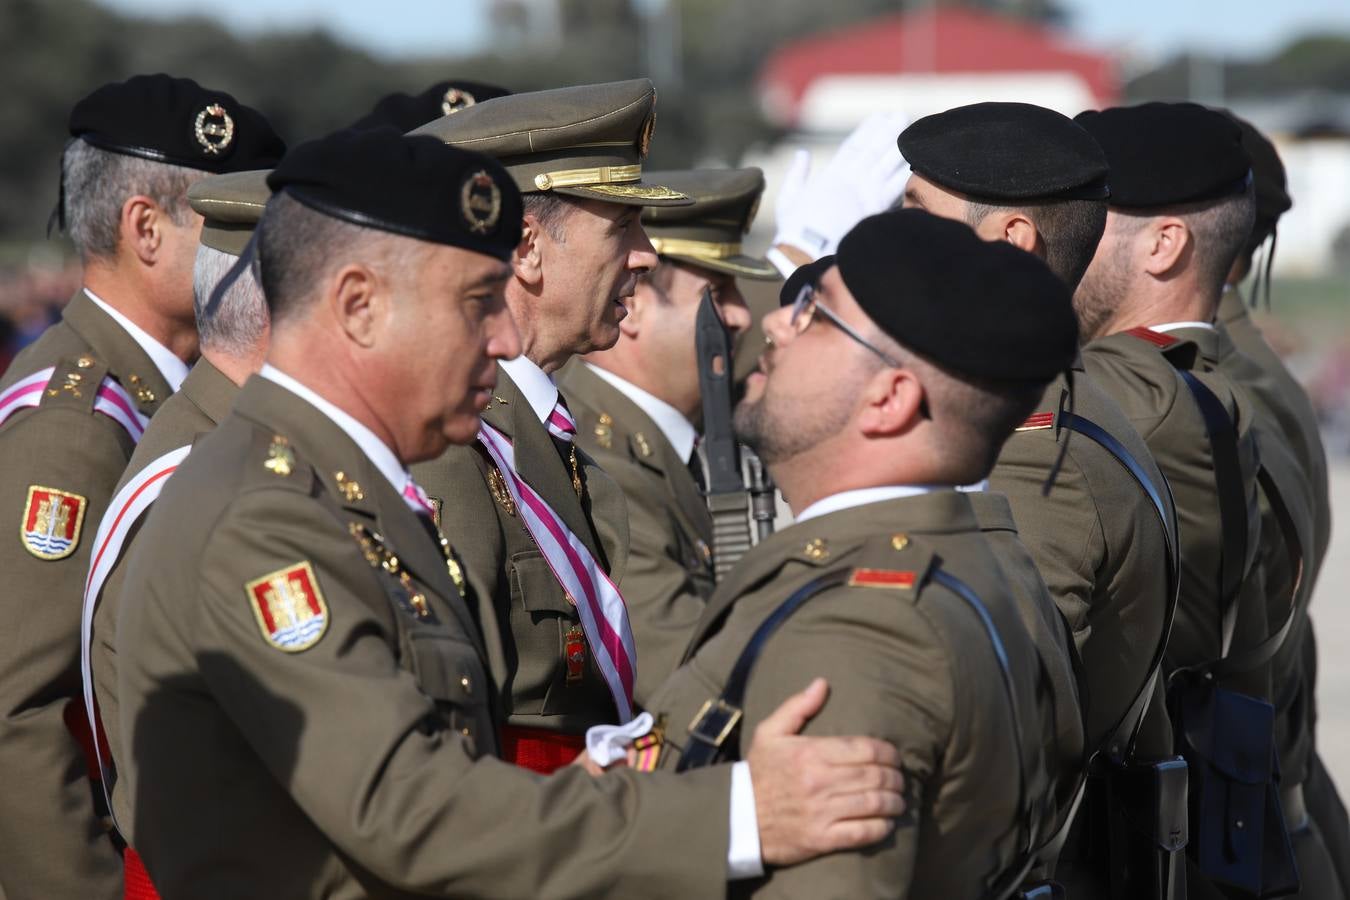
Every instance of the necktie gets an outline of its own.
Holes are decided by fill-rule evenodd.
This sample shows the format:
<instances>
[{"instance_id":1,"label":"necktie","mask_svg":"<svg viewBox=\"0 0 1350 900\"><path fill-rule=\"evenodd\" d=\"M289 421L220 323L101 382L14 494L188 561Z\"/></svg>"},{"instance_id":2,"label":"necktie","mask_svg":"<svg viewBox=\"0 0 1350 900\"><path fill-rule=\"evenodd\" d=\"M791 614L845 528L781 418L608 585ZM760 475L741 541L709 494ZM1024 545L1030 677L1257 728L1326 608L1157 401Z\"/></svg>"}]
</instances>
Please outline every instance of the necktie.
<instances>
[{"instance_id":1,"label":"necktie","mask_svg":"<svg viewBox=\"0 0 1350 900\"><path fill-rule=\"evenodd\" d=\"M695 445L692 451L687 465L690 473L694 480L701 494L707 494L706 480L701 454L699 452L699 446L700 440L696 439Z\"/></svg>"},{"instance_id":2,"label":"necktie","mask_svg":"<svg viewBox=\"0 0 1350 900\"><path fill-rule=\"evenodd\" d=\"M554 438L569 444L573 441L577 429L575 421L563 397L560 393L545 425Z\"/></svg>"},{"instance_id":3,"label":"necktie","mask_svg":"<svg viewBox=\"0 0 1350 900\"><path fill-rule=\"evenodd\" d=\"M425 516L429 522L434 520L434 508L427 494L409 475L402 491L402 497L409 507L420 516Z\"/></svg>"}]
</instances>

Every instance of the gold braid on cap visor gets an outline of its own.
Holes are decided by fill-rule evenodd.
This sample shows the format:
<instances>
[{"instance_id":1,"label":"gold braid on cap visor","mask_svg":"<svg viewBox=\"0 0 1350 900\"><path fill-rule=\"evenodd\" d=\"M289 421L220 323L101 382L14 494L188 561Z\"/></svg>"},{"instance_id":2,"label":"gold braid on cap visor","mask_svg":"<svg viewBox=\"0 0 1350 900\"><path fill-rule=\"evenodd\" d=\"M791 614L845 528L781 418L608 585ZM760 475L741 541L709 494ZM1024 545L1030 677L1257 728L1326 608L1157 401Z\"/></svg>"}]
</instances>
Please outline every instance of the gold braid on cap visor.
<instances>
[{"instance_id":1,"label":"gold braid on cap visor","mask_svg":"<svg viewBox=\"0 0 1350 900\"><path fill-rule=\"evenodd\" d=\"M686 239L657 237L649 235L649 239L657 254L689 257L713 260L723 260L742 254L742 245L738 242L715 242Z\"/></svg>"},{"instance_id":2,"label":"gold braid on cap visor","mask_svg":"<svg viewBox=\"0 0 1350 900\"><path fill-rule=\"evenodd\" d=\"M599 184L615 184L635 182L641 180L642 172L640 164L563 170L541 173L535 176L534 183L538 190L545 191L557 188L576 187L586 187Z\"/></svg>"}]
</instances>

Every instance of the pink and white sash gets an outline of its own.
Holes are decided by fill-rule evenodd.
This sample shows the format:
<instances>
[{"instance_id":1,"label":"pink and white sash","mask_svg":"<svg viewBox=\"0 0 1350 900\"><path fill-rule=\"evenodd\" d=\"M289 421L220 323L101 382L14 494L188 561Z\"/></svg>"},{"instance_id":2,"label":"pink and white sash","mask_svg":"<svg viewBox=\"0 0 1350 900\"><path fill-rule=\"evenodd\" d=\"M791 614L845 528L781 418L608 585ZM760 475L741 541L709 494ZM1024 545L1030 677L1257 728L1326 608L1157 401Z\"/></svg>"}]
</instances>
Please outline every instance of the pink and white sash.
<instances>
[{"instance_id":1,"label":"pink and white sash","mask_svg":"<svg viewBox=\"0 0 1350 900\"><path fill-rule=\"evenodd\" d=\"M577 429L575 420L563 397L559 394L558 399L545 424L547 429L554 437L567 443L571 443L574 439Z\"/></svg>"},{"instance_id":2,"label":"pink and white sash","mask_svg":"<svg viewBox=\"0 0 1350 900\"><path fill-rule=\"evenodd\" d=\"M140 413L130 394L111 376L104 378L97 390L94 406L94 410L111 418L125 429L134 442L139 442L150 419ZM18 410L38 406L55 372L55 367L49 367L18 381L0 396L0 425Z\"/></svg>"},{"instance_id":3,"label":"pink and white sash","mask_svg":"<svg viewBox=\"0 0 1350 900\"><path fill-rule=\"evenodd\" d=\"M114 496L96 531L91 559L91 565L84 590L81 621L81 666L85 707L92 731L96 736L102 733L95 699L92 672L92 630L94 616L103 586L122 555L123 546L133 527L159 496L167 479L190 453L191 444L174 450L156 459L129 482ZM107 794L110 783L106 766L97 738L94 743L106 801L111 811L111 801Z\"/></svg>"},{"instance_id":4,"label":"pink and white sash","mask_svg":"<svg viewBox=\"0 0 1350 900\"><path fill-rule=\"evenodd\" d=\"M636 667L636 651L623 597L582 541L568 529L556 512L516 472L512 443L504 435L484 421L477 437L502 474L520 517L561 586L576 604L588 644L615 701L619 723L633 719L632 696Z\"/></svg>"}]
</instances>

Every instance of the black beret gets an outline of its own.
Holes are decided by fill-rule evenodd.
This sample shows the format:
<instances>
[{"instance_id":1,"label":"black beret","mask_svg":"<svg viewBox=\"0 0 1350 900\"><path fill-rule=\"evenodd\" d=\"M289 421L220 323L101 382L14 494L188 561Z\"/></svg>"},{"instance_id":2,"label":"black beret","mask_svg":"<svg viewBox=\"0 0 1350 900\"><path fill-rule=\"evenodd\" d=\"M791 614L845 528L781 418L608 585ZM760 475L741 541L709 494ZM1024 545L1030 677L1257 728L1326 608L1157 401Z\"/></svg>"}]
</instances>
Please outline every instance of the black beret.
<instances>
[{"instance_id":1,"label":"black beret","mask_svg":"<svg viewBox=\"0 0 1350 900\"><path fill-rule=\"evenodd\" d=\"M1039 258L1008 243L982 241L968 225L915 209L892 210L864 219L841 240L835 259L844 283L867 315L898 343L943 368L960 374L1002 381L1046 382L1072 364L1078 351L1078 324L1069 289Z\"/></svg>"},{"instance_id":2,"label":"black beret","mask_svg":"<svg viewBox=\"0 0 1350 900\"><path fill-rule=\"evenodd\" d=\"M205 89L192 80L159 74L135 76L124 82L105 84L78 102L70 112L69 133L100 149L219 174L273 167L287 150L285 144L261 113L240 103L227 93Z\"/></svg>"},{"instance_id":3,"label":"black beret","mask_svg":"<svg viewBox=\"0 0 1350 900\"><path fill-rule=\"evenodd\" d=\"M1292 207L1293 201L1287 191L1286 171L1273 143L1250 123L1227 110L1220 110L1238 126L1242 133L1242 143L1251 161L1258 223L1270 226Z\"/></svg>"},{"instance_id":4,"label":"black beret","mask_svg":"<svg viewBox=\"0 0 1350 900\"><path fill-rule=\"evenodd\" d=\"M1240 129L1226 116L1198 104L1153 102L1140 105L1079 113L1076 119L1097 141L1105 153L1110 168L1111 204L1118 207L1153 208L1209 200L1242 191L1250 180L1251 161L1242 145Z\"/></svg>"},{"instance_id":5,"label":"black beret","mask_svg":"<svg viewBox=\"0 0 1350 900\"><path fill-rule=\"evenodd\" d=\"M835 264L836 258L834 254L829 254L807 264L798 267L786 280L780 289L780 306L786 306L794 304L803 287L809 285L816 286L824 273Z\"/></svg>"},{"instance_id":6,"label":"black beret","mask_svg":"<svg viewBox=\"0 0 1350 900\"><path fill-rule=\"evenodd\" d=\"M436 83L416 96L400 92L387 95L378 101L372 111L350 126L362 130L383 125L392 126L403 132L411 131L432 121L483 101L510 95L512 91L499 86L463 80L447 80Z\"/></svg>"},{"instance_id":7,"label":"black beret","mask_svg":"<svg viewBox=\"0 0 1350 900\"><path fill-rule=\"evenodd\" d=\"M1107 199L1107 159L1091 136L1072 120L1056 111L1025 103L987 102L959 107L918 119L901 133L896 144L914 172L943 187L982 199L1005 201L1062 199Z\"/></svg>"},{"instance_id":8,"label":"black beret","mask_svg":"<svg viewBox=\"0 0 1350 900\"><path fill-rule=\"evenodd\" d=\"M268 186L319 212L347 222L421 240L463 248L507 260L520 241L523 211L521 196L510 175L496 161L480 153L456 148L428 136L405 136L389 126L363 131L347 129L303 144L291 151L267 178Z\"/></svg>"}]
</instances>

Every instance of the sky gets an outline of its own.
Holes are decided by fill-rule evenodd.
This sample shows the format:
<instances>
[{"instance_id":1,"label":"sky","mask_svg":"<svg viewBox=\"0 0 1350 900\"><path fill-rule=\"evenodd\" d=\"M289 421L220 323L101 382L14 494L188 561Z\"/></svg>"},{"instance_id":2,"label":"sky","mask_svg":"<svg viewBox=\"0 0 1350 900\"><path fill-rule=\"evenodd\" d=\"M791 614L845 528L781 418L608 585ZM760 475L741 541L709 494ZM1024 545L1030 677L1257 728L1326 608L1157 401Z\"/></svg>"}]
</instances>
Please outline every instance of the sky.
<instances>
[{"instance_id":1,"label":"sky","mask_svg":"<svg viewBox=\"0 0 1350 900\"><path fill-rule=\"evenodd\" d=\"M1188 47L1239 57L1264 54L1309 31L1333 31L1350 34L1350 3L1345 0L1060 0L1072 15L1071 30L1090 45L1134 56L1159 56ZM214 16L242 33L281 27L311 27L320 23L350 42L385 56L451 54L479 49L488 37L487 0L231 0L228 5L202 0L101 0L107 5L140 14L165 15L188 12Z\"/></svg>"}]
</instances>

